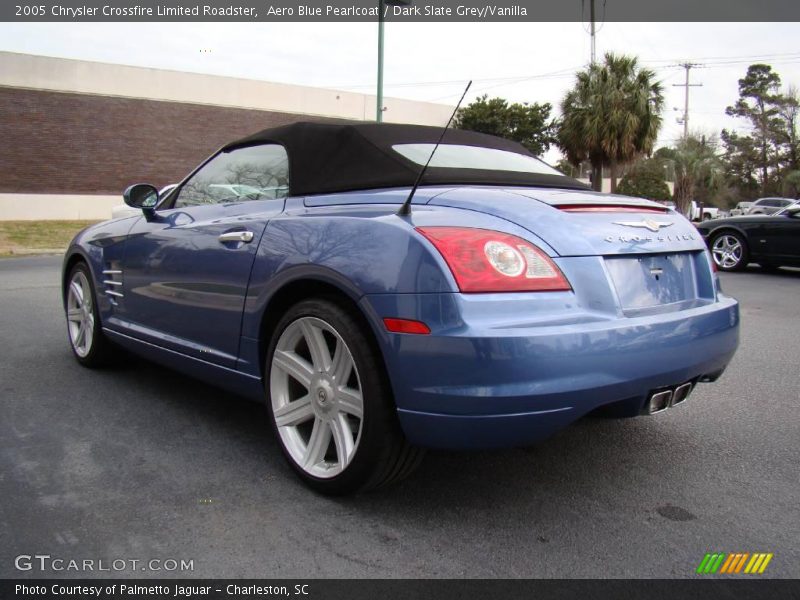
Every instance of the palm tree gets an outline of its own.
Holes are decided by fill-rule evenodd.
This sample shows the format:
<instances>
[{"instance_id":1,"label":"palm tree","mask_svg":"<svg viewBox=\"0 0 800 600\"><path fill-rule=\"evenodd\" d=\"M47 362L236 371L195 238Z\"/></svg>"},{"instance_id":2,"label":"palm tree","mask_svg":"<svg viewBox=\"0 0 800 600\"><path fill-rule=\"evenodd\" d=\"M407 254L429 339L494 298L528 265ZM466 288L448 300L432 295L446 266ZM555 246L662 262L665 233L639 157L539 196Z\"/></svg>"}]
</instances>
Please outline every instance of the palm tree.
<instances>
[{"instance_id":1,"label":"palm tree","mask_svg":"<svg viewBox=\"0 0 800 600\"><path fill-rule=\"evenodd\" d=\"M670 157L674 163L675 183L673 194L673 199L676 205L676 210L685 214L689 214L689 208L697 186L701 185L708 189L715 188L721 178L722 172L721 163L716 151L716 141L703 136L690 135L686 138L682 139L670 153Z\"/></svg>"},{"instance_id":2,"label":"palm tree","mask_svg":"<svg viewBox=\"0 0 800 600\"><path fill-rule=\"evenodd\" d=\"M616 190L618 167L652 151L662 120L660 115L664 106L663 87L655 79L655 73L648 69L638 67L637 58L610 54L605 55L604 64L592 64L585 70L577 73L575 87L566 94L561 104L562 117L559 126L557 139L568 160L575 165L587 159L591 162L593 189L600 191L602 183L602 167L609 166L612 192Z\"/></svg>"}]
</instances>

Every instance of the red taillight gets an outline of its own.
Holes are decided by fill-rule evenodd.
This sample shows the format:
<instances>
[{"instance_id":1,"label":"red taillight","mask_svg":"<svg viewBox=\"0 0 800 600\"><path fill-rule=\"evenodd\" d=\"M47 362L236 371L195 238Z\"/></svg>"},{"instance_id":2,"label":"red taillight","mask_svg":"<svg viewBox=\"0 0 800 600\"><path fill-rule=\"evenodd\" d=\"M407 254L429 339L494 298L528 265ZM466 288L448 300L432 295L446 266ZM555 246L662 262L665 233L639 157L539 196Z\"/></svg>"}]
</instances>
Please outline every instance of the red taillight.
<instances>
[{"instance_id":1,"label":"red taillight","mask_svg":"<svg viewBox=\"0 0 800 600\"><path fill-rule=\"evenodd\" d=\"M666 213L668 209L659 207L638 206L626 205L593 205L589 204L581 205L557 205L556 208L565 212L601 212L630 213L641 212Z\"/></svg>"},{"instance_id":2,"label":"red taillight","mask_svg":"<svg viewBox=\"0 0 800 600\"><path fill-rule=\"evenodd\" d=\"M554 262L536 246L516 236L489 230L457 227L423 227L416 229L431 242L441 254L452 272L460 291L470 293L526 291L530 292L571 290L571 286Z\"/></svg>"},{"instance_id":3,"label":"red taillight","mask_svg":"<svg viewBox=\"0 0 800 600\"><path fill-rule=\"evenodd\" d=\"M431 333L430 328L423 322L413 320L396 318L384 318L383 321L387 331L395 333L417 334L426 335Z\"/></svg>"}]
</instances>

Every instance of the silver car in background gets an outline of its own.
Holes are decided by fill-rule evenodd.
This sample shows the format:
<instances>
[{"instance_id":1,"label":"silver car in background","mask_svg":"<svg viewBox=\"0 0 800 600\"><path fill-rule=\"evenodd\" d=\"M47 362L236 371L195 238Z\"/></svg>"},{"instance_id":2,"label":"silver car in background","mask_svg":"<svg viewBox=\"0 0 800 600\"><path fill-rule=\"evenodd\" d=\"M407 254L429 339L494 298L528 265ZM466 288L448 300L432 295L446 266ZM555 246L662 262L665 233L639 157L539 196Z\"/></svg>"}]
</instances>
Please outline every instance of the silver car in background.
<instances>
[{"instance_id":1,"label":"silver car in background","mask_svg":"<svg viewBox=\"0 0 800 600\"><path fill-rule=\"evenodd\" d=\"M745 214L773 214L794 203L796 201L788 198L772 197L762 198L755 201Z\"/></svg>"}]
</instances>

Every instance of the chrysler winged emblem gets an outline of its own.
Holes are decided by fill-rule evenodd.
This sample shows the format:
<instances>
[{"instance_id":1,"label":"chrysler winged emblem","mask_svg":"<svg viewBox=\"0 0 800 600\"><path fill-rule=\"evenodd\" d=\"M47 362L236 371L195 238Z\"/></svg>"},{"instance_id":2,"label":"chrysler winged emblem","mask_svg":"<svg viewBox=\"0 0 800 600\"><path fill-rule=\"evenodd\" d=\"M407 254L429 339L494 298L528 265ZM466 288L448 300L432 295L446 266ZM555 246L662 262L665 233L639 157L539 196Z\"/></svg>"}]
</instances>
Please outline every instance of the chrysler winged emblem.
<instances>
[{"instance_id":1,"label":"chrysler winged emblem","mask_svg":"<svg viewBox=\"0 0 800 600\"><path fill-rule=\"evenodd\" d=\"M646 219L641 221L634 221L614 222L614 224L631 227L645 228L653 232L657 232L661 229L673 225L673 222L654 221L655 220Z\"/></svg>"}]
</instances>

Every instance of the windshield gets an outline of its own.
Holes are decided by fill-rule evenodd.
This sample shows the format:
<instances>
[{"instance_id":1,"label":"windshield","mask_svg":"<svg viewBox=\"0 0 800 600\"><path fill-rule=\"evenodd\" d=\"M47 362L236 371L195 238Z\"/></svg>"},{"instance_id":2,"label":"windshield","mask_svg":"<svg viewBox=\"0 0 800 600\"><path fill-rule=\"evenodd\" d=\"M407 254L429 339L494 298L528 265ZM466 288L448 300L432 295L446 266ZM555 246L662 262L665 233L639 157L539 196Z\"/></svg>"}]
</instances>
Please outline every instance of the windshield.
<instances>
[{"instance_id":1,"label":"windshield","mask_svg":"<svg viewBox=\"0 0 800 600\"><path fill-rule=\"evenodd\" d=\"M795 208L800 205L800 201L795 201L773 214L776 216L783 215L785 215L791 209Z\"/></svg>"},{"instance_id":2,"label":"windshield","mask_svg":"<svg viewBox=\"0 0 800 600\"><path fill-rule=\"evenodd\" d=\"M429 167L502 171L542 174L563 176L563 174L537 158L503 150L474 146L443 144L436 150ZM432 143L394 144L393 149L407 159L421 166L425 164L436 145Z\"/></svg>"}]
</instances>

